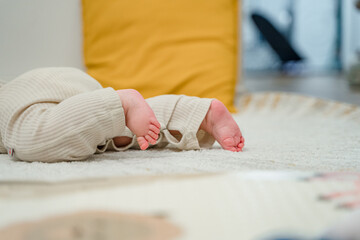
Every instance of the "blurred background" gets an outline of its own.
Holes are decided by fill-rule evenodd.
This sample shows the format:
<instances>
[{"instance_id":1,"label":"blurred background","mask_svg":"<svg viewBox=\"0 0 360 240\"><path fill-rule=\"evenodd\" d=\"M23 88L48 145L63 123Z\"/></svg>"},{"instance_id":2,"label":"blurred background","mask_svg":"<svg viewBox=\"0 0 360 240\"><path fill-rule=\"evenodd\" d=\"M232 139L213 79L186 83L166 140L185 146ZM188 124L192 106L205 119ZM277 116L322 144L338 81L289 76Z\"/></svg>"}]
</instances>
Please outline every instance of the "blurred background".
<instances>
[{"instance_id":1,"label":"blurred background","mask_svg":"<svg viewBox=\"0 0 360 240\"><path fill-rule=\"evenodd\" d=\"M243 66L247 89L254 91L265 90L290 91L343 101L360 104L359 92L360 76L360 1L352 0L274 0L270 2L265 0L243 0Z\"/></svg>"},{"instance_id":2,"label":"blurred background","mask_svg":"<svg viewBox=\"0 0 360 240\"><path fill-rule=\"evenodd\" d=\"M275 70L282 66L278 56L269 46L268 42L261 33L251 17L252 14L256 13L263 16L280 32L306 61L307 70L313 72L323 72L339 70L345 67L349 67L351 55L354 55L357 47L360 46L360 32L356 30L360 27L355 24L358 19L354 6L346 6L349 1L333 0L320 0L316 1L304 0L275 0L270 2L265 0L245 0L243 6L243 10L245 14L243 26L244 56L245 70L250 73L258 71ZM345 9L352 10L347 14L341 11ZM349 17L352 12L354 17Z\"/></svg>"},{"instance_id":3,"label":"blurred background","mask_svg":"<svg viewBox=\"0 0 360 240\"><path fill-rule=\"evenodd\" d=\"M251 91L281 91L294 92L356 104L360 104L360 64L359 60L360 44L360 4L358 0L242 0L241 7L242 14L241 21L242 60L243 64L242 81L239 81L238 92ZM82 54L81 4L79 0L34 0L30 3L18 0L0 0L0 79L8 81L22 73L33 68L51 66L70 66L84 69Z\"/></svg>"}]
</instances>

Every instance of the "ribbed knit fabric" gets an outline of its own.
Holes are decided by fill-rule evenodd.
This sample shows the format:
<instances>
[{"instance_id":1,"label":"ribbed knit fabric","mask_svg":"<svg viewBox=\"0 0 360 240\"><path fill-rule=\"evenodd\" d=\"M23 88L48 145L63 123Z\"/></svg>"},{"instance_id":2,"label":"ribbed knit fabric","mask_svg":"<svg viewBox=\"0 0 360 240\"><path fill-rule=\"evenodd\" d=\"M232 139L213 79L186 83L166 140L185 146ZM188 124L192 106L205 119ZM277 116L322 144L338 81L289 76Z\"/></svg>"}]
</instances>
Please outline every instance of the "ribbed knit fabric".
<instances>
[{"instance_id":1,"label":"ribbed knit fabric","mask_svg":"<svg viewBox=\"0 0 360 240\"><path fill-rule=\"evenodd\" d=\"M191 97L183 95L163 95L147 99L146 100L155 113L157 119L161 125L161 129L158 140L155 145L149 146L161 148L165 147L169 144L173 147L183 150L194 150L202 148L209 148L214 144L215 140L212 136L199 128L209 109L212 99L205 98ZM102 145L98 146L97 153L102 153L107 150L122 151L131 148L136 149L140 149L137 143L135 135L126 127L122 135L123 136L132 137L132 141L128 146L117 147L112 140L103 143ZM169 130L175 130L180 132L180 135L174 136L170 134Z\"/></svg>"},{"instance_id":2,"label":"ribbed knit fabric","mask_svg":"<svg viewBox=\"0 0 360 240\"><path fill-rule=\"evenodd\" d=\"M164 95L158 97L146 99L147 101L154 111L156 116L162 125L163 133L158 141L164 144L170 143L177 148L189 150L194 149L198 149L202 147L208 147L212 146L215 140L211 135L201 130L199 132L198 130L209 109L212 99L205 98L191 97L180 95ZM168 130L176 130L180 132L182 136L172 136Z\"/></svg>"},{"instance_id":3,"label":"ribbed knit fabric","mask_svg":"<svg viewBox=\"0 0 360 240\"><path fill-rule=\"evenodd\" d=\"M83 160L96 152L100 153L109 150L121 151L131 147L136 147L135 137L125 125L125 117L120 98L113 88L102 88L98 82L82 71L71 68L43 68L31 71L24 74L0 88L0 149L1 153L13 152L12 156L17 159L28 161L42 161L46 162L79 160ZM159 140L157 145L164 146L170 142L180 149L198 149L202 146L209 146L214 142L213 138L198 129L209 108L211 100L185 96L165 95L147 100L162 126ZM133 137L132 143L121 148L116 147L112 139L117 136L128 136ZM169 133L167 129L178 130L184 137L179 141Z\"/></svg>"},{"instance_id":4,"label":"ribbed knit fabric","mask_svg":"<svg viewBox=\"0 0 360 240\"><path fill-rule=\"evenodd\" d=\"M146 99L146 100L155 113L157 119L161 125L161 131L155 147L166 147L169 143L173 147L185 150L192 150L211 147L216 140L209 134L199 129L200 125L208 112L212 99L205 98L191 97L183 95L162 95L155 97ZM136 141L136 136L134 136L128 128L123 135L124 136L132 137L133 141L127 146L118 149L113 143L108 143L108 146L99 147L98 152L104 152L107 148L114 150L121 151L130 148L140 149ZM170 134L169 130L175 130L180 132L180 135L174 136Z\"/></svg>"},{"instance_id":5,"label":"ribbed knit fabric","mask_svg":"<svg viewBox=\"0 0 360 240\"><path fill-rule=\"evenodd\" d=\"M65 160L81 160L85 159L94 153L97 145L105 139L110 139L121 134L125 127L125 118L119 95L111 88L103 89L98 82L80 70L69 68L47 68L45 69L37 69L26 73L5 85L0 90L0 129L3 143L5 148L14 152L14 157L27 161L45 161L49 162Z\"/></svg>"}]
</instances>

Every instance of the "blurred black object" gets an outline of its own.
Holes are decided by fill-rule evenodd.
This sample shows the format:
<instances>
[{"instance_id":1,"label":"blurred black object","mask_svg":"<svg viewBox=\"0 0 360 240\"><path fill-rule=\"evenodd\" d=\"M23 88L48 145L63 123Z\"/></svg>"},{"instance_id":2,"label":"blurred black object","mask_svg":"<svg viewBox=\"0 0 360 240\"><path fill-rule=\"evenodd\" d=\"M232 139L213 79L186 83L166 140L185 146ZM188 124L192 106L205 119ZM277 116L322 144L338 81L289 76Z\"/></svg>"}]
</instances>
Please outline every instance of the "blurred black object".
<instances>
[{"instance_id":1,"label":"blurred black object","mask_svg":"<svg viewBox=\"0 0 360 240\"><path fill-rule=\"evenodd\" d=\"M286 72L290 72L296 70L302 63L303 59L300 55L291 45L284 35L280 33L270 21L259 13L252 13L251 17L257 27L265 39L271 47L279 57L281 61L281 70Z\"/></svg>"}]
</instances>

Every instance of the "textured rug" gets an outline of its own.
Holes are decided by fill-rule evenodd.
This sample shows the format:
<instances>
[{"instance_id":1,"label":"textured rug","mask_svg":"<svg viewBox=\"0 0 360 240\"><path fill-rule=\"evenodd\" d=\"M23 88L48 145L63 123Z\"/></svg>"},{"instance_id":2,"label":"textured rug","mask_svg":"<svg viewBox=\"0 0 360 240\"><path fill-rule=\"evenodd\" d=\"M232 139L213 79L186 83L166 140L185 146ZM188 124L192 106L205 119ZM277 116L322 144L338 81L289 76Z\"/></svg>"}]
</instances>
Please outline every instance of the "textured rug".
<instances>
[{"instance_id":1,"label":"textured rug","mask_svg":"<svg viewBox=\"0 0 360 240\"><path fill-rule=\"evenodd\" d=\"M10 160L7 155L0 155L0 180L60 180L93 177L137 175L182 174L213 172L223 172L249 170L281 170L330 171L360 171L360 110L358 106L292 94L270 92L244 95L238 99L239 114L233 115L240 127L246 140L244 152L234 153L222 150L218 144L211 149L206 149L198 151L179 151L175 149L154 149L146 151L131 150L123 152L109 152L99 155L95 155L85 162L64 162L51 164L18 162Z\"/></svg>"}]
</instances>

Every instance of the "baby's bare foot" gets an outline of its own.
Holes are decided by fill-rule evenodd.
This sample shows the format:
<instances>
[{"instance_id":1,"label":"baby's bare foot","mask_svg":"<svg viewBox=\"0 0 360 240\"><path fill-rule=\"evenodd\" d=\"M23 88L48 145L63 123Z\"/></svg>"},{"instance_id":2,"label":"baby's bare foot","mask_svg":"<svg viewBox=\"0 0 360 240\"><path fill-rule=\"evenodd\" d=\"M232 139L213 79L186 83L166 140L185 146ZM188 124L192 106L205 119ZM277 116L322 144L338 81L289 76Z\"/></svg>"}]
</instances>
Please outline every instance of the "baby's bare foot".
<instances>
[{"instance_id":1,"label":"baby's bare foot","mask_svg":"<svg viewBox=\"0 0 360 240\"><path fill-rule=\"evenodd\" d=\"M159 134L160 130L160 124L157 120L152 110L140 93L135 90L131 89L127 89L123 90L118 90L117 92L121 99L125 115L126 122L126 126L137 136L137 140L140 147L143 150L147 149L150 143L155 144Z\"/></svg>"},{"instance_id":2,"label":"baby's bare foot","mask_svg":"<svg viewBox=\"0 0 360 240\"><path fill-rule=\"evenodd\" d=\"M239 128L237 124L223 103L218 100L213 100L211 104L208 112L200 127L203 130L211 134L219 143L225 150L229 150L235 152L241 151L244 146L245 141Z\"/></svg>"}]
</instances>

